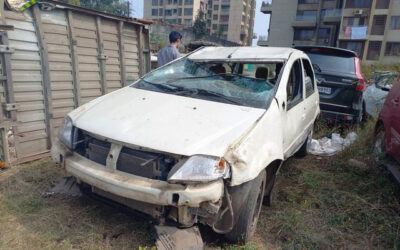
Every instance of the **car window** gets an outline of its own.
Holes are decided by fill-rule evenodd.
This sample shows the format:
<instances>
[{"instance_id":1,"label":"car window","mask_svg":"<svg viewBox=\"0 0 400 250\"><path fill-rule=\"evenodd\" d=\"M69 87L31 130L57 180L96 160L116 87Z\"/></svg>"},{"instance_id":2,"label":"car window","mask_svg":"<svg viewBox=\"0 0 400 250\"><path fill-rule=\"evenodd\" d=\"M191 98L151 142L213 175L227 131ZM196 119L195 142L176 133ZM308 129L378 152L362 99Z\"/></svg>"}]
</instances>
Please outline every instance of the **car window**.
<instances>
[{"instance_id":1,"label":"car window","mask_svg":"<svg viewBox=\"0 0 400 250\"><path fill-rule=\"evenodd\" d=\"M330 55L317 54L311 53L307 53L316 71L316 73L323 71L331 71L345 73L354 73L356 72L355 61L354 57L345 57Z\"/></svg>"},{"instance_id":2,"label":"car window","mask_svg":"<svg viewBox=\"0 0 400 250\"><path fill-rule=\"evenodd\" d=\"M315 87L314 80L315 82L314 75L312 69L312 67L308 59L302 59L303 65L304 83L306 94L306 98L307 98L312 95L315 91Z\"/></svg>"},{"instance_id":3,"label":"car window","mask_svg":"<svg viewBox=\"0 0 400 250\"><path fill-rule=\"evenodd\" d=\"M301 64L299 60L297 60L293 65L291 70L290 72L289 79L287 85L287 102L288 110L295 106L302 101L303 97L303 86L302 69Z\"/></svg>"}]
</instances>

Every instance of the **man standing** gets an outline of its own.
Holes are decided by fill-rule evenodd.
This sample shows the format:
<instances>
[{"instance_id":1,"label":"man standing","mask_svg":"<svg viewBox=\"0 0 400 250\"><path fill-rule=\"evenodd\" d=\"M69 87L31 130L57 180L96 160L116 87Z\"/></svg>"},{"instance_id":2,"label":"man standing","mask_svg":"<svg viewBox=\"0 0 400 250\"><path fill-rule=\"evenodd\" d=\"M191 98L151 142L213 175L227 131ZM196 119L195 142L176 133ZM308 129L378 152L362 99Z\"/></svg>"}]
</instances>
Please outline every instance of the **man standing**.
<instances>
[{"instance_id":1,"label":"man standing","mask_svg":"<svg viewBox=\"0 0 400 250\"><path fill-rule=\"evenodd\" d=\"M160 67L174 60L180 56L178 49L181 43L182 36L179 32L173 31L169 34L169 37L170 45L160 50L157 55L158 57L158 67Z\"/></svg>"}]
</instances>

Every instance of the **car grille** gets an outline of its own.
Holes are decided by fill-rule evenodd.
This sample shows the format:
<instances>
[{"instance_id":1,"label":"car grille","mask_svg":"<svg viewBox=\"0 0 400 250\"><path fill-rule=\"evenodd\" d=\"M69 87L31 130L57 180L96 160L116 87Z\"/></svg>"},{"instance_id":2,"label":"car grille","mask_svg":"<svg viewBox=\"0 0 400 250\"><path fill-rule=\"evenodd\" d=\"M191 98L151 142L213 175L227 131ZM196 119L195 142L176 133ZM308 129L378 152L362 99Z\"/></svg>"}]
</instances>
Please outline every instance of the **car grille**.
<instances>
[{"instance_id":1,"label":"car grille","mask_svg":"<svg viewBox=\"0 0 400 250\"><path fill-rule=\"evenodd\" d=\"M152 153L139 150L135 150L127 147L123 147L118 158L116 166L117 170L138 176L159 180L166 180L169 172L173 166L177 163L176 159L170 156L156 153ZM82 131L79 131L77 140L79 143L76 148L76 152L90 160L105 166L110 149L111 143L99 140Z\"/></svg>"}]
</instances>

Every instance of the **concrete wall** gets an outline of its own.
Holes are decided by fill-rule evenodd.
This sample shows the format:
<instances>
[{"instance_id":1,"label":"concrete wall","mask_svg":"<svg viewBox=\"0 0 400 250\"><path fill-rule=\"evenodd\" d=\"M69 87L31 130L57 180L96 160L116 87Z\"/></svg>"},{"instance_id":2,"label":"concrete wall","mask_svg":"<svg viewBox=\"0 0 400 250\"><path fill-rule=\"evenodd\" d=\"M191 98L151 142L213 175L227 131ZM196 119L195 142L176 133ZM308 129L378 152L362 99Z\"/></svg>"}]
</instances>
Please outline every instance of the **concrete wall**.
<instances>
[{"instance_id":1,"label":"concrete wall","mask_svg":"<svg viewBox=\"0 0 400 250\"><path fill-rule=\"evenodd\" d=\"M269 46L290 47L292 46L294 33L292 25L293 19L296 15L297 9L297 1L291 0L276 0L272 2L272 10L270 26L269 30L268 41L264 43Z\"/></svg>"}]
</instances>

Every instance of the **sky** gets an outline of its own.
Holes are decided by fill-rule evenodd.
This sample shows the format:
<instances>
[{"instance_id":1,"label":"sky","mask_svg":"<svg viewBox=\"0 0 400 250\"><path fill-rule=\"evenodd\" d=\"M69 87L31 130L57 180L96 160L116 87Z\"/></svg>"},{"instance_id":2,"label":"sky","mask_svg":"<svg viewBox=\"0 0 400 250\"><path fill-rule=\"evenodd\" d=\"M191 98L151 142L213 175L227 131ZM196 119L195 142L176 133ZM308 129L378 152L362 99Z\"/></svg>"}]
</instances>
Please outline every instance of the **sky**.
<instances>
[{"instance_id":1,"label":"sky","mask_svg":"<svg viewBox=\"0 0 400 250\"><path fill-rule=\"evenodd\" d=\"M269 15L264 14L260 11L262 2L264 0L256 0L257 2L255 21L254 33L258 36L267 36L269 24ZM152 1L150 0L130 0L132 4L133 12L134 10L133 16L138 18L142 18L143 16L143 1ZM256 45L257 38L253 41L253 45Z\"/></svg>"}]
</instances>

